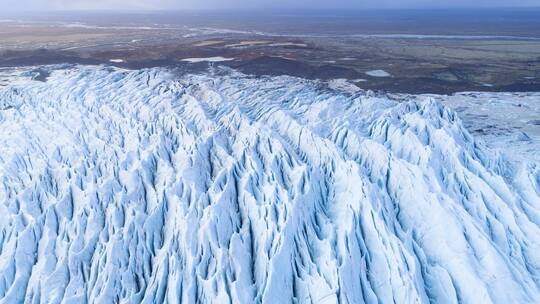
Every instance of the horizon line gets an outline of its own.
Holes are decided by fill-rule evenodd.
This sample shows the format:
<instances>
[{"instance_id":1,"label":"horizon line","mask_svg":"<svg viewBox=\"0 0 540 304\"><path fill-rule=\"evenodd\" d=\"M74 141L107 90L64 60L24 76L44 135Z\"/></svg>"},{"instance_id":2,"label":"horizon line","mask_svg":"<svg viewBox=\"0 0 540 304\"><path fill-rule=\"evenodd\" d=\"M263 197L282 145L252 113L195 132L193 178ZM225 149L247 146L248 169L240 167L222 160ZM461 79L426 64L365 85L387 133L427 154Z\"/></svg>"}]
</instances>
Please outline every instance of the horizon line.
<instances>
[{"instance_id":1,"label":"horizon line","mask_svg":"<svg viewBox=\"0 0 540 304\"><path fill-rule=\"evenodd\" d=\"M238 8L149 8L129 8L125 9L111 8L105 8L101 9L91 8L49 9L8 9L3 11L0 15L4 13L54 13L63 12L67 13L71 12L108 13L146 13L201 12L262 12L269 13L283 11L287 12L310 11L314 12L329 11L334 12L345 11L350 12L373 11L448 11L473 10L483 10L487 11L504 10L517 10L540 9L540 5L536 6L473 6L451 7L384 7L340 7L332 8L322 7L318 8L298 7L294 8L274 7L262 7L254 8L250 7Z\"/></svg>"}]
</instances>

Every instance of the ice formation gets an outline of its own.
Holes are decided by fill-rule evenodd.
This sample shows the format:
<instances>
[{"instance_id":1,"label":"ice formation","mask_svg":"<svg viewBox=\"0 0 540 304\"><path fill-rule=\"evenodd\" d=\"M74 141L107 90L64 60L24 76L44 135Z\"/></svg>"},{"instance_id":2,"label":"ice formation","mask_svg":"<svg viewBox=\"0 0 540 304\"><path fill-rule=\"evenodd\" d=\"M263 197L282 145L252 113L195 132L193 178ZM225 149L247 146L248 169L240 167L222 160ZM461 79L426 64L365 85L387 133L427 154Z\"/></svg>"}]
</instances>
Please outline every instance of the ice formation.
<instances>
[{"instance_id":1,"label":"ice formation","mask_svg":"<svg viewBox=\"0 0 540 304\"><path fill-rule=\"evenodd\" d=\"M4 78L0 90L0 303L292 303L531 303L540 301L540 166L533 161L511 162L472 137L455 112L432 97L401 100L348 87L287 77L251 77L231 72L216 71L190 76L163 69L128 71L109 67L53 67L46 81L32 80L31 72L2 71Z\"/></svg>"}]
</instances>

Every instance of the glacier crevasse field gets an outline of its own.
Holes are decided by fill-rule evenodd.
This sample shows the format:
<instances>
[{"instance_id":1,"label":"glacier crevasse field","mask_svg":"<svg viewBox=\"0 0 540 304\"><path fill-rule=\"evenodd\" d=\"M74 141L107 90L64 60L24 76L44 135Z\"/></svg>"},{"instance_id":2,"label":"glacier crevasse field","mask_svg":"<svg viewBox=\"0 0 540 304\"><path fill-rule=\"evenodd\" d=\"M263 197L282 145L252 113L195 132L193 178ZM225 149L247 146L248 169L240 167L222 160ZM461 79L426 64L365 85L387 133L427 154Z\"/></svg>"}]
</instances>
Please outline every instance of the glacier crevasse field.
<instances>
[{"instance_id":1,"label":"glacier crevasse field","mask_svg":"<svg viewBox=\"0 0 540 304\"><path fill-rule=\"evenodd\" d=\"M471 135L455 112L431 96L400 101L381 94L356 90L339 83L334 85L288 77L251 77L229 71L182 75L163 69L129 71L105 67L53 67L46 82L32 80L27 71L2 72L10 83L0 87L0 303L258 303L532 303L540 301L540 166L534 161L511 161Z\"/></svg>"}]
</instances>

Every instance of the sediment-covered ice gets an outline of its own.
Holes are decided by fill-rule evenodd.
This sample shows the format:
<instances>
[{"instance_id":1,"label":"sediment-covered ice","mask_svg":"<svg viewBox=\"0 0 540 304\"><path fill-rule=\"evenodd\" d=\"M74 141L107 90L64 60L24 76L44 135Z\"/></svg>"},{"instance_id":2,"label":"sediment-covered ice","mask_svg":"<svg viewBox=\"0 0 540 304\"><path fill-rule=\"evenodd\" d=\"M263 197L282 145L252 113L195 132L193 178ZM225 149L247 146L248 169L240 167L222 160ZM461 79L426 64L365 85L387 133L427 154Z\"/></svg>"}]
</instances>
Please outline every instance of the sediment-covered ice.
<instances>
[{"instance_id":1,"label":"sediment-covered ice","mask_svg":"<svg viewBox=\"0 0 540 304\"><path fill-rule=\"evenodd\" d=\"M444 106L439 97L400 99L352 89L339 83L331 85L288 77L258 78L220 71L188 76L161 69L128 71L104 67L68 67L53 70L46 81L35 81L21 74L0 89L0 303L207 303L432 303L532 303L540 301L540 166L532 161L512 162L474 138L454 111Z\"/></svg>"}]
</instances>

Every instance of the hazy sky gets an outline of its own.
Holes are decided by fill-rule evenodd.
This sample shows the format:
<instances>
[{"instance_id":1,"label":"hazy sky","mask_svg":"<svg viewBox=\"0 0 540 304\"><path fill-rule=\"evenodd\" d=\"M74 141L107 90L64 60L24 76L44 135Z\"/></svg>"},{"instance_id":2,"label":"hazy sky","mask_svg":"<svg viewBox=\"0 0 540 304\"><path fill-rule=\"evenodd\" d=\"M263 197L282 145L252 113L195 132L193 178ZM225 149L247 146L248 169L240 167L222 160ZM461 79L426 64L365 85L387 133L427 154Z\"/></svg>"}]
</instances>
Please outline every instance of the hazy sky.
<instances>
[{"instance_id":1,"label":"hazy sky","mask_svg":"<svg viewBox=\"0 0 540 304\"><path fill-rule=\"evenodd\" d=\"M496 7L502 6L509 7L540 6L540 0L0 0L0 7L10 10L64 10L87 9L208 9L229 9L284 8L312 8L316 9L327 8L421 8Z\"/></svg>"}]
</instances>

